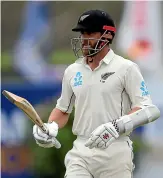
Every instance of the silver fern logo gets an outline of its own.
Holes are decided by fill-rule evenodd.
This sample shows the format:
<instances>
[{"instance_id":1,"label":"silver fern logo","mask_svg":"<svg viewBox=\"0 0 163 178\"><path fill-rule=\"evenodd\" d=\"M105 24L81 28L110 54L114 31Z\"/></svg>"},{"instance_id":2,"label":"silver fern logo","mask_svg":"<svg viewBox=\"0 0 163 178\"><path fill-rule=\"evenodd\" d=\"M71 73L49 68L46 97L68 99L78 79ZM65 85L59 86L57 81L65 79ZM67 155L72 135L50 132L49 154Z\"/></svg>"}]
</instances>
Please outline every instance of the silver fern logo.
<instances>
[{"instance_id":1,"label":"silver fern logo","mask_svg":"<svg viewBox=\"0 0 163 178\"><path fill-rule=\"evenodd\" d=\"M100 82L105 83L106 79L110 76L116 72L108 72L106 73L105 73L101 75L101 79Z\"/></svg>"},{"instance_id":2,"label":"silver fern logo","mask_svg":"<svg viewBox=\"0 0 163 178\"><path fill-rule=\"evenodd\" d=\"M88 14L89 15L84 15L80 17L80 21L82 21L88 17L90 15Z\"/></svg>"}]
</instances>

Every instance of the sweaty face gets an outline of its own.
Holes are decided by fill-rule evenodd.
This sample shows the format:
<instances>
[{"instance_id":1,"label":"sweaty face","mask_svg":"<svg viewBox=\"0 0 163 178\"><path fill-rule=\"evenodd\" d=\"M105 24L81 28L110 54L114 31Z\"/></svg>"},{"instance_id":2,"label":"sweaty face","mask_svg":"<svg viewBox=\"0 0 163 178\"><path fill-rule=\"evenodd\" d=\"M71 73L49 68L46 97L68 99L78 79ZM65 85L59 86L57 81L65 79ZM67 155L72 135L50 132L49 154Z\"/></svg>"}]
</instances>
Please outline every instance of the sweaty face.
<instances>
[{"instance_id":1,"label":"sweaty face","mask_svg":"<svg viewBox=\"0 0 163 178\"><path fill-rule=\"evenodd\" d=\"M99 32L90 33L86 32L82 32L84 33L81 33L81 41L83 56L86 56L91 54L95 52L94 49L97 43L101 36L101 33Z\"/></svg>"}]
</instances>

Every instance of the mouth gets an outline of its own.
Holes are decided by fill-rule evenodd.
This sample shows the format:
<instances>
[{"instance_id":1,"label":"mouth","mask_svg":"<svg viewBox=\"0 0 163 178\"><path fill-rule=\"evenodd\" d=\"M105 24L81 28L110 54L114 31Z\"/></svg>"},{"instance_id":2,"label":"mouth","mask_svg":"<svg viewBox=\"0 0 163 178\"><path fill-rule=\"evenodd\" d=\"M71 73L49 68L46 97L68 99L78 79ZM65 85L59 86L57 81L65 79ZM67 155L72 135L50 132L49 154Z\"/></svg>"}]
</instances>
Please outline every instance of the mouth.
<instances>
[{"instance_id":1,"label":"mouth","mask_svg":"<svg viewBox=\"0 0 163 178\"><path fill-rule=\"evenodd\" d=\"M82 48L85 49L90 49L92 47L89 45L82 45Z\"/></svg>"}]
</instances>

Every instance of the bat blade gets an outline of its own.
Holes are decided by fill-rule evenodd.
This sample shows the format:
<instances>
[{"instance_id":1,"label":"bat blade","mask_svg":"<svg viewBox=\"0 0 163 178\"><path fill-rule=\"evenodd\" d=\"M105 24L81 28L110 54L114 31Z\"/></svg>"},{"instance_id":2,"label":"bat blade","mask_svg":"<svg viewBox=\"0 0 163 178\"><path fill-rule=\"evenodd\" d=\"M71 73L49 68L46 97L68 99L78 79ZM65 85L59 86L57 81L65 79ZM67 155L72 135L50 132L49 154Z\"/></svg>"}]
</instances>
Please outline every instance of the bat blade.
<instances>
[{"instance_id":1,"label":"bat blade","mask_svg":"<svg viewBox=\"0 0 163 178\"><path fill-rule=\"evenodd\" d=\"M38 124L38 126L43 132L48 133L48 131L41 119L34 108L26 99L16 95L8 91L4 90L3 90L2 94L12 103L14 104L26 114L37 126Z\"/></svg>"}]
</instances>

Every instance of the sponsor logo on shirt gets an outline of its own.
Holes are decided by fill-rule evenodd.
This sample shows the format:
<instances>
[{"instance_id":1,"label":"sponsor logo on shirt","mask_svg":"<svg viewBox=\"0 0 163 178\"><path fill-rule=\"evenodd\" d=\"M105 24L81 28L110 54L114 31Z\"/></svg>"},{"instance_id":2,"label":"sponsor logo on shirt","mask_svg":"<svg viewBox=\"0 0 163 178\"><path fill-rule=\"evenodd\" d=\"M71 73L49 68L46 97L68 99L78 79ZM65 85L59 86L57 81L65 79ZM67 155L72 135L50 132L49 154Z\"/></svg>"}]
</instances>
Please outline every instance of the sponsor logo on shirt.
<instances>
[{"instance_id":1,"label":"sponsor logo on shirt","mask_svg":"<svg viewBox=\"0 0 163 178\"><path fill-rule=\"evenodd\" d=\"M140 89L142 92L142 96L146 96L149 95L149 92L146 85L144 81L143 82L142 80Z\"/></svg>"},{"instance_id":2,"label":"sponsor logo on shirt","mask_svg":"<svg viewBox=\"0 0 163 178\"><path fill-rule=\"evenodd\" d=\"M82 85L82 77L81 72L77 72L74 78L74 87L76 87Z\"/></svg>"},{"instance_id":3,"label":"sponsor logo on shirt","mask_svg":"<svg viewBox=\"0 0 163 178\"><path fill-rule=\"evenodd\" d=\"M108 72L106 73L105 73L101 75L101 79L100 82L105 83L106 79L110 76L116 72Z\"/></svg>"}]
</instances>

